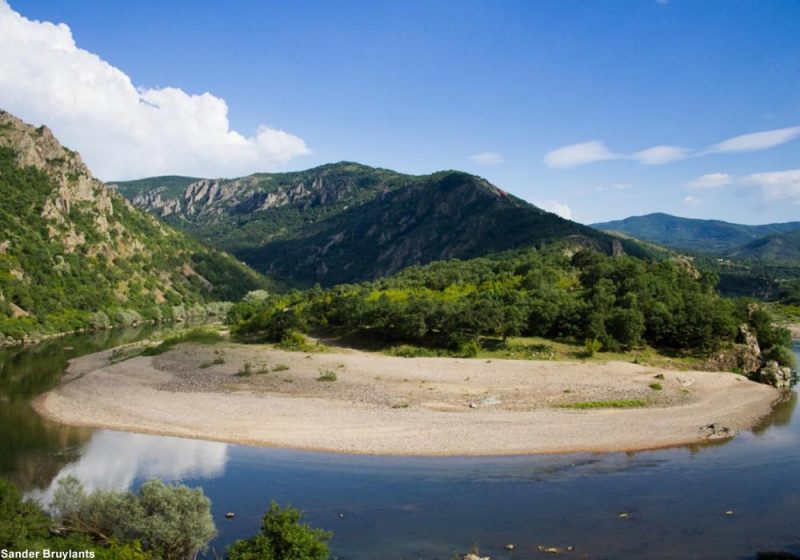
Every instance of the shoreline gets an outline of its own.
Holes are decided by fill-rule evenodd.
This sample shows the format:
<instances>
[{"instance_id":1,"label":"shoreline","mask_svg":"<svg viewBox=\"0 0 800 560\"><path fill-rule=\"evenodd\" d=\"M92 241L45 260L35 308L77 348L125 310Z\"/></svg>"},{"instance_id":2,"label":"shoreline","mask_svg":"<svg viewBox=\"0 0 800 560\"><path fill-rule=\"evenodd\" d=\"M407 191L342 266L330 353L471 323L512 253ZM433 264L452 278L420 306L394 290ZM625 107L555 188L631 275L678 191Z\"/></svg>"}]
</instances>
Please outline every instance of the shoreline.
<instances>
[{"instance_id":1,"label":"shoreline","mask_svg":"<svg viewBox=\"0 0 800 560\"><path fill-rule=\"evenodd\" d=\"M212 346L181 345L159 356L133 358L111 365L111 350L73 359L60 386L34 400L34 407L41 415L63 424L270 447L332 453L399 456L501 456L566 453L638 451L727 439L750 428L771 411L781 392L730 373L673 371L620 362L597 363L443 358L396 358L355 351L314 354L280 351L267 346L224 343ZM580 409L567 407L589 402L626 400L645 403L643 407ZM245 363L266 372L241 375ZM336 381L319 381L320 372L335 373Z\"/></svg>"}]
</instances>

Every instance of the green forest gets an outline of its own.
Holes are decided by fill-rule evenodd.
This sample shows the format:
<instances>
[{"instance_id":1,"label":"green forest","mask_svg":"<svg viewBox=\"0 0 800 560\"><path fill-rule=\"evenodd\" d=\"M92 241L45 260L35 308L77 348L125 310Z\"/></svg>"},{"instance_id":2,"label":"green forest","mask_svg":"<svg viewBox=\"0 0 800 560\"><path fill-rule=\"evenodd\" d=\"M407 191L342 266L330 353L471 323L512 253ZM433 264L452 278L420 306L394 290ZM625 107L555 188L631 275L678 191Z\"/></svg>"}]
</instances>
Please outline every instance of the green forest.
<instances>
[{"instance_id":1,"label":"green forest","mask_svg":"<svg viewBox=\"0 0 800 560\"><path fill-rule=\"evenodd\" d=\"M228 317L238 337L281 341L314 329L345 329L389 343L400 342L451 349L465 355L474 354L487 339L503 340L516 335L575 340L586 344L588 352L597 349L612 351L649 345L656 348L687 350L703 355L736 342L741 324L749 324L765 353L783 364L791 363L789 331L772 326L770 315L750 300L721 298L716 290L717 275L696 270L685 261L650 262L627 256L611 257L588 249L571 255L561 243L539 250L514 251L468 261L452 260L407 269L394 276L354 285L344 285L249 298L233 307Z\"/></svg>"}]
</instances>

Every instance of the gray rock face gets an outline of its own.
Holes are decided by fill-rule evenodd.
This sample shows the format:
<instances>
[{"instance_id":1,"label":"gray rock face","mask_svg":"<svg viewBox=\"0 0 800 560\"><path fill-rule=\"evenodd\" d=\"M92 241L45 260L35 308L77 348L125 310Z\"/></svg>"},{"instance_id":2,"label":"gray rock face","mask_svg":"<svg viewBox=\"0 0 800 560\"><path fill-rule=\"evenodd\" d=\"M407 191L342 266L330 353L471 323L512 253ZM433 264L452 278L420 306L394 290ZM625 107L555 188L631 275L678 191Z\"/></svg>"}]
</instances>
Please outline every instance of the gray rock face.
<instances>
[{"instance_id":1,"label":"gray rock face","mask_svg":"<svg viewBox=\"0 0 800 560\"><path fill-rule=\"evenodd\" d=\"M718 371L737 371L749 375L756 373L762 366L762 353L756 337L745 323L739 326L741 343L734 344L732 349L728 351L719 353L711 358L708 363L709 368Z\"/></svg>"},{"instance_id":2,"label":"gray rock face","mask_svg":"<svg viewBox=\"0 0 800 560\"><path fill-rule=\"evenodd\" d=\"M766 365L759 370L755 378L758 382L770 385L779 389L789 389L793 381L793 373L790 367L781 367L776 361L772 360L766 363Z\"/></svg>"}]
</instances>

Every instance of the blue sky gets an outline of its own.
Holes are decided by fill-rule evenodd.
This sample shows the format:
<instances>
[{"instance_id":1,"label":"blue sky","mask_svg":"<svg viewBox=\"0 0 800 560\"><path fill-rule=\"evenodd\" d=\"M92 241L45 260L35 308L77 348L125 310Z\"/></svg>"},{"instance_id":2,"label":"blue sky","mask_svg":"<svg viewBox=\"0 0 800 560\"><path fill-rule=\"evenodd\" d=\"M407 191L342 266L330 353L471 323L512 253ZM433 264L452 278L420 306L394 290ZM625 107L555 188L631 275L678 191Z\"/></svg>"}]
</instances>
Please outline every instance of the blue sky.
<instances>
[{"instance_id":1,"label":"blue sky","mask_svg":"<svg viewBox=\"0 0 800 560\"><path fill-rule=\"evenodd\" d=\"M93 92L111 87L78 55L73 70L47 85L31 79L0 88L0 106L34 123L46 122L106 180L162 173L223 176L275 169L301 169L332 161L350 160L416 174L451 168L477 173L516 195L586 223L657 211L751 223L800 220L800 69L800 1L675 0L450 2L117 2L9 0L13 18L68 24L75 48L93 54L128 76L146 105L175 108L162 125L155 114L128 123L137 136L130 139L122 129L106 133L105 122L116 113L100 110L106 102L127 116L123 102L108 94L70 112L62 94L82 75L88 75ZM62 39L55 31L20 49L22 62L5 70L8 77L35 63L23 57ZM179 115L216 123L216 132L195 131ZM149 152L146 141L162 131L174 135ZM19 25L20 42L38 29L33 21ZM51 66L37 69L40 75L66 63L53 55ZM217 100L225 102L228 122L222 126ZM766 131L778 131L723 144L728 139ZM642 154L654 145L671 147ZM77 85L75 97L87 97ZM214 99L197 97L208 91Z\"/></svg>"}]
</instances>

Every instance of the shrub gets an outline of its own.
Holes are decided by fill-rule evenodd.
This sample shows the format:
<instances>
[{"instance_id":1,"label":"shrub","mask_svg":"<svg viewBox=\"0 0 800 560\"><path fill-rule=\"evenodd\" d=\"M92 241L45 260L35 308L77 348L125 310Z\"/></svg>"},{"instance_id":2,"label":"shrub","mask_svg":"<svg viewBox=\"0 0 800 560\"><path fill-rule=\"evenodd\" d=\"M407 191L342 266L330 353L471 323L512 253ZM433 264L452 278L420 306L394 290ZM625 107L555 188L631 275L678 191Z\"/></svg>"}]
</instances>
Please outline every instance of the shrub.
<instances>
[{"instance_id":1,"label":"shrub","mask_svg":"<svg viewBox=\"0 0 800 560\"><path fill-rule=\"evenodd\" d=\"M327 542L331 537L332 533L311 527L303 522L304 516L302 512L290 506L283 508L273 501L270 508L263 518L260 531L255 537L245 540L239 540L229 547L227 552L228 560L327 560L330 554Z\"/></svg>"},{"instance_id":2,"label":"shrub","mask_svg":"<svg viewBox=\"0 0 800 560\"><path fill-rule=\"evenodd\" d=\"M158 480L150 480L144 483L136 493L128 491L96 491L88 495L79 481L71 476L60 481L53 500L54 518L68 531L87 534L106 543L139 541L145 544L145 551L162 560L185 560L204 550L216 531L210 512L210 502L200 489L191 489L182 485L168 485Z\"/></svg>"},{"instance_id":3,"label":"shrub","mask_svg":"<svg viewBox=\"0 0 800 560\"><path fill-rule=\"evenodd\" d=\"M585 353L588 357L592 357L597 352L601 349L602 345L600 341L596 338L586 338L584 341L584 349Z\"/></svg>"},{"instance_id":4,"label":"shrub","mask_svg":"<svg viewBox=\"0 0 800 560\"><path fill-rule=\"evenodd\" d=\"M323 370L317 379L317 381L324 382L332 382L337 380L337 375L335 372L328 370Z\"/></svg>"}]
</instances>

